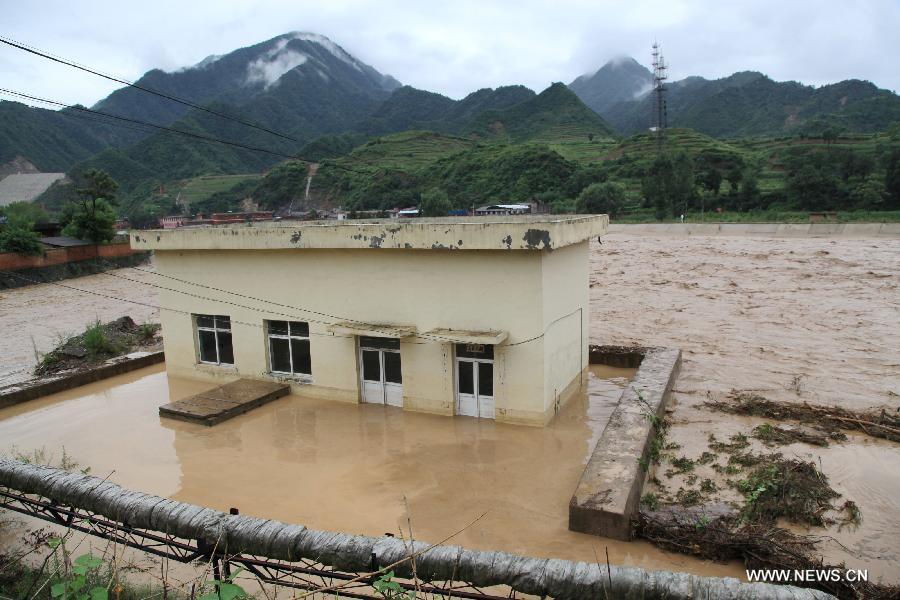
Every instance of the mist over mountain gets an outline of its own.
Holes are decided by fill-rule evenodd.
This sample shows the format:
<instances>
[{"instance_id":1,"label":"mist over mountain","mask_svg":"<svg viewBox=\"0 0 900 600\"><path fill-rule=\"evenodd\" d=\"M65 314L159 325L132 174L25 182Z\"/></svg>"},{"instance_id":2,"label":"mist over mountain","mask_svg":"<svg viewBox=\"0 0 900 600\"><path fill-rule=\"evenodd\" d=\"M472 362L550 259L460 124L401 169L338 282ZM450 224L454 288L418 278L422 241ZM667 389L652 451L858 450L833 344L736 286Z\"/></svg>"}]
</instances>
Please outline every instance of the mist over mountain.
<instances>
[{"instance_id":1,"label":"mist over mountain","mask_svg":"<svg viewBox=\"0 0 900 600\"><path fill-rule=\"evenodd\" d=\"M322 134L345 130L376 109L401 83L351 56L331 40L316 34L292 32L222 56L212 56L191 67L172 72L150 70L136 84L202 106L217 106L216 110L305 141ZM198 142L140 127L126 128L103 124L103 118L30 108L15 102L0 101L0 164L22 154L43 170L67 169L95 153L136 143L141 147L133 151L123 149L114 162L122 164L141 155L141 148L173 147L172 155L182 153L207 155L211 164L224 159L224 170L232 162L243 162L240 150L200 148ZM246 144L260 143L276 152L295 151L297 144L192 108L132 87L123 87L96 104L94 109L115 115L228 139ZM247 167L270 161L250 161Z\"/></svg>"},{"instance_id":2,"label":"mist over mountain","mask_svg":"<svg viewBox=\"0 0 900 600\"><path fill-rule=\"evenodd\" d=\"M603 114L614 105L635 100L650 90L653 82L653 73L631 57L618 57L608 62L595 72L591 74L582 75L569 84L569 88L578 95L584 103L599 114Z\"/></svg>"},{"instance_id":3,"label":"mist over mountain","mask_svg":"<svg viewBox=\"0 0 900 600\"><path fill-rule=\"evenodd\" d=\"M567 85L557 83L538 93L519 85L480 89L459 100L407 86L357 59L328 38L314 33L293 32L173 71L152 70L142 75L137 84L283 134L279 136L130 87L117 90L93 106L97 110L257 148L267 152L192 139L135 125L117 127L104 118L71 110L51 111L6 101L0 103L0 165L22 156L44 171L80 172L92 167L106 170L121 184L124 194L140 194L169 182L203 175L260 173L298 152L316 159L341 156L372 138L410 130L430 131L480 142L555 144L560 139L588 144L577 152L590 153L595 139L640 133L653 124L652 72L631 57L618 57ZM746 71L713 81L695 76L667 84L668 125L689 128L717 138L790 134L812 123L853 132L881 131L900 120L900 98L865 81L851 80L816 88L793 82L776 82L759 72Z\"/></svg>"}]
</instances>

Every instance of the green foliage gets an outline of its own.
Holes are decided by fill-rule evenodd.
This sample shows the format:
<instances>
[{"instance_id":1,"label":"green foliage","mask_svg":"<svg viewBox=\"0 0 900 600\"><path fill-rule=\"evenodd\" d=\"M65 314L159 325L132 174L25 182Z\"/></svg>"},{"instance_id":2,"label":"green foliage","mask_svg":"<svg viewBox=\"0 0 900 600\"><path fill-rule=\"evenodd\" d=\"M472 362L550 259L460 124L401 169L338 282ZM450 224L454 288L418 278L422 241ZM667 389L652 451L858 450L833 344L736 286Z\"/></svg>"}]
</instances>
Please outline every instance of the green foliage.
<instances>
[{"instance_id":1,"label":"green foliage","mask_svg":"<svg viewBox=\"0 0 900 600\"><path fill-rule=\"evenodd\" d=\"M896 147L892 149L885 162L885 188L890 199L885 208L894 209L900 208L900 147Z\"/></svg>"},{"instance_id":2,"label":"green foliage","mask_svg":"<svg viewBox=\"0 0 900 600\"><path fill-rule=\"evenodd\" d=\"M386 600L414 600L416 596L414 590L405 590L398 582L394 581L394 571L390 571L382 574L378 579L373 582L374 589Z\"/></svg>"},{"instance_id":3,"label":"green foliage","mask_svg":"<svg viewBox=\"0 0 900 600\"><path fill-rule=\"evenodd\" d=\"M63 229L63 234L69 236L90 241L96 244L110 241L115 235L116 212L108 202L102 199L92 200L68 205L64 211L61 220L65 225Z\"/></svg>"},{"instance_id":4,"label":"green foliage","mask_svg":"<svg viewBox=\"0 0 900 600\"><path fill-rule=\"evenodd\" d=\"M625 188L621 184L606 182L592 184L582 190L576 201L576 212L583 214L607 214L613 217L617 215L626 201Z\"/></svg>"},{"instance_id":5,"label":"green foliage","mask_svg":"<svg viewBox=\"0 0 900 600\"><path fill-rule=\"evenodd\" d=\"M19 222L10 221L5 225L0 225L0 252L16 253L27 255L40 255L44 254L44 248L40 241L40 237L36 232L32 231L30 224L23 224Z\"/></svg>"},{"instance_id":6,"label":"green foliage","mask_svg":"<svg viewBox=\"0 0 900 600\"><path fill-rule=\"evenodd\" d=\"M228 577L220 581L212 580L208 580L201 586L200 593L197 600L248 600L252 598L242 587L234 583L236 578L245 568L239 567Z\"/></svg>"},{"instance_id":7,"label":"green foliage","mask_svg":"<svg viewBox=\"0 0 900 600\"><path fill-rule=\"evenodd\" d=\"M656 511L659 506L659 499L657 495L653 493L647 493L642 496L641 500L641 504L645 506L651 511Z\"/></svg>"},{"instance_id":8,"label":"green foliage","mask_svg":"<svg viewBox=\"0 0 900 600\"><path fill-rule=\"evenodd\" d=\"M51 557L54 565L53 574L49 582L50 597L54 599L67 600L107 600L109 581L104 581L102 570L108 565L102 559L89 553L81 555L72 560L66 547L65 538L52 538L47 542L52 551Z\"/></svg>"},{"instance_id":9,"label":"green foliage","mask_svg":"<svg viewBox=\"0 0 900 600\"><path fill-rule=\"evenodd\" d=\"M642 182L642 192L646 205L653 207L657 219L661 220L672 214L675 185L674 165L668 155L660 155L654 160Z\"/></svg>"},{"instance_id":10,"label":"green foliage","mask_svg":"<svg viewBox=\"0 0 900 600\"><path fill-rule=\"evenodd\" d=\"M82 336L82 342L89 355L96 357L111 354L116 354L118 349L109 338L101 322L97 319L94 323L88 326Z\"/></svg>"},{"instance_id":11,"label":"green foliage","mask_svg":"<svg viewBox=\"0 0 900 600\"><path fill-rule=\"evenodd\" d=\"M16 223L24 225L27 224L29 228L36 223L46 222L50 220L49 216L45 210L39 205L31 202L14 202L0 208L0 215L6 216L10 222Z\"/></svg>"},{"instance_id":12,"label":"green foliage","mask_svg":"<svg viewBox=\"0 0 900 600\"><path fill-rule=\"evenodd\" d=\"M436 217L447 216L452 207L448 195L444 190L437 188L432 188L422 193L419 208L420 212L420 216L429 217Z\"/></svg>"},{"instance_id":13,"label":"green foliage","mask_svg":"<svg viewBox=\"0 0 900 600\"><path fill-rule=\"evenodd\" d=\"M118 185L105 171L91 169L78 176L77 181L81 183L76 189L79 199L75 202L71 202L64 207L61 219L64 235L87 240L97 244L111 240L115 234L114 226L117 216L113 206L116 202Z\"/></svg>"}]
</instances>

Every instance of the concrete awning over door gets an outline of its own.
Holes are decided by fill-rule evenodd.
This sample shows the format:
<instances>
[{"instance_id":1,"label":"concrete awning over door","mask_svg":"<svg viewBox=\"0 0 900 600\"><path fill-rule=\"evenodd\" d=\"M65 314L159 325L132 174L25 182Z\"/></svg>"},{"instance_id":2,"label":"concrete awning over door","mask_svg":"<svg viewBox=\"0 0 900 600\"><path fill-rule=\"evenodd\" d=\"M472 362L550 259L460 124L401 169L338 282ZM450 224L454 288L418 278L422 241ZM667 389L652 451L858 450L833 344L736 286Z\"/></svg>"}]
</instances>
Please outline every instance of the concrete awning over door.
<instances>
[{"instance_id":1,"label":"concrete awning over door","mask_svg":"<svg viewBox=\"0 0 900 600\"><path fill-rule=\"evenodd\" d=\"M416 335L417 331L415 326L385 324L380 324L357 322L341 322L333 324L328 327L328 331L336 334L362 336L390 338L404 338Z\"/></svg>"},{"instance_id":2,"label":"concrete awning over door","mask_svg":"<svg viewBox=\"0 0 900 600\"><path fill-rule=\"evenodd\" d=\"M486 331L477 331L439 328L434 329L422 334L423 338L431 336L439 339L436 341L444 341L452 343L494 345L502 344L507 338L509 334L505 331L492 330Z\"/></svg>"}]
</instances>

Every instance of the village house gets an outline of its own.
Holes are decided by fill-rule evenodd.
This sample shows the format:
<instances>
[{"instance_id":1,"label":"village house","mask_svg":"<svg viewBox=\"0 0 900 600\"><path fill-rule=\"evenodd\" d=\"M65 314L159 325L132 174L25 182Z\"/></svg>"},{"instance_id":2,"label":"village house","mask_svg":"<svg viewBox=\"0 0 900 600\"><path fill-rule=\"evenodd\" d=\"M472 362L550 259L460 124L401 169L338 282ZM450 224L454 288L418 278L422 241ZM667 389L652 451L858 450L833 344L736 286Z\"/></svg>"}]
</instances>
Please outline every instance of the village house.
<instances>
[{"instance_id":1,"label":"village house","mask_svg":"<svg viewBox=\"0 0 900 600\"><path fill-rule=\"evenodd\" d=\"M290 383L296 394L350 402L378 403L414 411L485 418L543 426L580 387L588 361L589 240L607 231L606 215L523 215L399 220L268 222L131 232L131 245L138 250L153 250L160 281L159 299L168 373L172 375L226 382L237 378L274 379Z\"/></svg>"}]
</instances>

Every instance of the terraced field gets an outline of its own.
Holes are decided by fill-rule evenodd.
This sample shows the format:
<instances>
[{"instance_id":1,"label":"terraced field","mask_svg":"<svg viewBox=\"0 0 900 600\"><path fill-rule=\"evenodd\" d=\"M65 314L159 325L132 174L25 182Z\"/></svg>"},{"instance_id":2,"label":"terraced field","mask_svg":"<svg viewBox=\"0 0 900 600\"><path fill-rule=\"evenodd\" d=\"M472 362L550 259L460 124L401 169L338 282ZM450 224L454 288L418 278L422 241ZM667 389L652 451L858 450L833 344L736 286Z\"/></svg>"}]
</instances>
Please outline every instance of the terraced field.
<instances>
[{"instance_id":1,"label":"terraced field","mask_svg":"<svg viewBox=\"0 0 900 600\"><path fill-rule=\"evenodd\" d=\"M180 196L180 201L183 205L188 206L193 203L204 200L215 193L228 190L245 181L259 179L262 175L254 174L239 174L237 175L214 175L197 177L179 182L175 184L177 190L176 194Z\"/></svg>"},{"instance_id":2,"label":"terraced field","mask_svg":"<svg viewBox=\"0 0 900 600\"><path fill-rule=\"evenodd\" d=\"M338 163L352 164L354 168L371 167L398 169L412 171L426 167L438 159L474 147L477 143L470 139L424 131L408 131L401 133L377 138L353 150L347 157L340 159Z\"/></svg>"}]
</instances>

